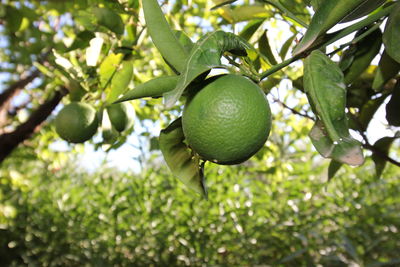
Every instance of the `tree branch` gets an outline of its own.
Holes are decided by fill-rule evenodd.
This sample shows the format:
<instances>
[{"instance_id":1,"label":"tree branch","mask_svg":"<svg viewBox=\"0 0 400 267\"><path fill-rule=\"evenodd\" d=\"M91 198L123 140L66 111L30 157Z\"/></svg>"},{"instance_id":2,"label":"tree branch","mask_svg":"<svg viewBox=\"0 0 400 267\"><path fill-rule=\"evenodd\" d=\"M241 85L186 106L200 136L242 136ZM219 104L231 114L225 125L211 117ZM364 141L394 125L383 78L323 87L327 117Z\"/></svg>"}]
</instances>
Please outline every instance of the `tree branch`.
<instances>
[{"instance_id":1,"label":"tree branch","mask_svg":"<svg viewBox=\"0 0 400 267\"><path fill-rule=\"evenodd\" d=\"M18 126L13 132L7 133L0 135L0 163L21 143L32 135L48 117L67 93L68 92L66 88L62 88L60 91L56 91L52 98L48 100L43 104L34 112L30 116L27 121Z\"/></svg>"},{"instance_id":2,"label":"tree branch","mask_svg":"<svg viewBox=\"0 0 400 267\"><path fill-rule=\"evenodd\" d=\"M368 143L364 144L363 143L363 147L371 151L377 155L381 158L399 167L400 167L400 162L397 161L389 156L378 148Z\"/></svg>"},{"instance_id":3,"label":"tree branch","mask_svg":"<svg viewBox=\"0 0 400 267\"><path fill-rule=\"evenodd\" d=\"M30 75L25 78L23 78L11 85L0 94L0 111L7 104L14 95L18 93L18 91L22 89L31 82L37 77L39 76L40 72L36 68Z\"/></svg>"},{"instance_id":4,"label":"tree branch","mask_svg":"<svg viewBox=\"0 0 400 267\"><path fill-rule=\"evenodd\" d=\"M366 134L363 130L358 130L357 132L360 134L364 142L364 144L362 144L363 148L367 149L379 156L381 158L399 167L400 167L400 162L399 162L392 158L386 153L380 150L380 149L373 145L371 145ZM361 129L363 128L359 120L357 119L352 120L357 124L357 126Z\"/></svg>"},{"instance_id":5,"label":"tree branch","mask_svg":"<svg viewBox=\"0 0 400 267\"><path fill-rule=\"evenodd\" d=\"M307 114L302 113L296 110L295 109L288 106L283 102L276 98L274 98L274 101L278 103L284 107L285 108L289 110L294 114L298 115L311 120L314 121L315 121L315 119Z\"/></svg>"}]
</instances>

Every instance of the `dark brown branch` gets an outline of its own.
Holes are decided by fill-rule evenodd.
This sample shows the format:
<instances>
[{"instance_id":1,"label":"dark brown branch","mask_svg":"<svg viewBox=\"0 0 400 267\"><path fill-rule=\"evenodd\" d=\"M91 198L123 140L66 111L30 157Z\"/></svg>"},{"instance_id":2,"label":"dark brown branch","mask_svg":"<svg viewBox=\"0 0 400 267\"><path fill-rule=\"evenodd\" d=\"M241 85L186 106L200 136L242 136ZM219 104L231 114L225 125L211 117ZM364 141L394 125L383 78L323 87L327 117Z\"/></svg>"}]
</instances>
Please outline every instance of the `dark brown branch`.
<instances>
[{"instance_id":1,"label":"dark brown branch","mask_svg":"<svg viewBox=\"0 0 400 267\"><path fill-rule=\"evenodd\" d=\"M392 158L386 153L382 151L378 148L373 145L371 145L366 134L363 130L358 130L358 132L361 136L364 142L363 147L364 148L369 150L377 155L381 158L399 167L400 167L400 162L397 161ZM364 129L363 128L360 122L357 118L354 118L353 120L357 125L360 129Z\"/></svg>"},{"instance_id":2,"label":"dark brown branch","mask_svg":"<svg viewBox=\"0 0 400 267\"><path fill-rule=\"evenodd\" d=\"M0 163L21 143L30 137L41 125L48 117L67 93L67 89L63 88L61 90L54 93L53 97L40 106L36 111L32 113L28 120L17 127L13 132L7 133L0 135Z\"/></svg>"},{"instance_id":3,"label":"dark brown branch","mask_svg":"<svg viewBox=\"0 0 400 267\"><path fill-rule=\"evenodd\" d=\"M365 143L367 144L363 144L363 147L371 151L377 155L381 158L399 167L400 167L400 162L397 161L392 158L378 148L374 146L369 144L370 143Z\"/></svg>"},{"instance_id":4,"label":"dark brown branch","mask_svg":"<svg viewBox=\"0 0 400 267\"><path fill-rule=\"evenodd\" d=\"M12 99L14 95L18 93L18 91L19 91L24 88L37 77L39 76L40 72L36 68L30 75L25 78L23 78L20 80L11 85L0 94L0 110Z\"/></svg>"}]
</instances>

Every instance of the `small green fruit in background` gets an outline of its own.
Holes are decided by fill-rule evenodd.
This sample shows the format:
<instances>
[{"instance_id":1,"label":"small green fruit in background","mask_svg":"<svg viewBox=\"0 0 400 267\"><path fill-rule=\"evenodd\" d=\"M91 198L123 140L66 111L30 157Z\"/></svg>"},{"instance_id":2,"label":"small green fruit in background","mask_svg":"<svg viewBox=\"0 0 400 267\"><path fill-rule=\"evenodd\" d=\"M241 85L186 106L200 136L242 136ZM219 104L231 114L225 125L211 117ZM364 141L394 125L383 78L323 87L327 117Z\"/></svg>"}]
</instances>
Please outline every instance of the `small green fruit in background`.
<instances>
[{"instance_id":1,"label":"small green fruit in background","mask_svg":"<svg viewBox=\"0 0 400 267\"><path fill-rule=\"evenodd\" d=\"M135 111L131 104L130 104L126 102L122 102L122 103L113 104L108 107L107 108L108 115L112 125L117 131L121 132L126 130L132 127L134 123L135 113Z\"/></svg>"},{"instance_id":2,"label":"small green fruit in background","mask_svg":"<svg viewBox=\"0 0 400 267\"><path fill-rule=\"evenodd\" d=\"M88 140L93 137L97 130L98 126L98 120L97 115L95 109L91 106L87 104L78 102L74 102L65 106L58 114L55 119L55 123L56 131L61 138L71 143L82 143Z\"/></svg>"}]
</instances>

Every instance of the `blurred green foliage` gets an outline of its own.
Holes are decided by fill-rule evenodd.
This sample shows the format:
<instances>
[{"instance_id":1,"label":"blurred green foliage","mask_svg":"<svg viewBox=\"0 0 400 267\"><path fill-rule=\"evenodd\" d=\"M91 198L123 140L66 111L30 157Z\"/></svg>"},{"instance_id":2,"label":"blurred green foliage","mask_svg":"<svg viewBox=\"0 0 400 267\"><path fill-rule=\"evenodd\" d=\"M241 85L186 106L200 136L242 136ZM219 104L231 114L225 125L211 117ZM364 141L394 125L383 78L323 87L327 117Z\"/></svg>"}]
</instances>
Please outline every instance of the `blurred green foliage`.
<instances>
[{"instance_id":1,"label":"blurred green foliage","mask_svg":"<svg viewBox=\"0 0 400 267\"><path fill-rule=\"evenodd\" d=\"M250 266L262 264L277 266L393 266L400 263L398 252L400 247L400 182L396 174L396 167L388 166L381 180L374 178L366 168L342 170L336 178L326 184L325 166L312 161L293 163L290 168L277 161L276 167L265 171L253 171L250 163L233 167L208 165L206 175L209 188L209 200L204 200L189 191L163 167L152 166L139 175L105 168L90 174L70 163L66 163L59 169L50 168L44 162L36 161L27 163L16 170L2 170L0 174L0 266Z\"/></svg>"}]
</instances>

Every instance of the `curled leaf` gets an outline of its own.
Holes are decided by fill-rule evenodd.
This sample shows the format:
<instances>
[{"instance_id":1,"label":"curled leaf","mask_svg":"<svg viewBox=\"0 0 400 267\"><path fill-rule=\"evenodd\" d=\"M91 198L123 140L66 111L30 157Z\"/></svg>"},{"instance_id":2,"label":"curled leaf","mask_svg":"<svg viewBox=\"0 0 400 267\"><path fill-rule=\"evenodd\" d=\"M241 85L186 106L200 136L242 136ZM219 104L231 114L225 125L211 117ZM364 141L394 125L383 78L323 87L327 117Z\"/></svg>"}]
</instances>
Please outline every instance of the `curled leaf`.
<instances>
[{"instance_id":1,"label":"curled leaf","mask_svg":"<svg viewBox=\"0 0 400 267\"><path fill-rule=\"evenodd\" d=\"M246 49L250 49L250 45L243 39L231 33L221 31L217 31L212 33L207 34L197 42L191 51L189 56L187 59L185 67L179 78L176 88L173 90L164 94L166 107L168 108L172 107L182 94L189 84L201 75L216 67L223 67L221 64L221 57L224 52L229 51L235 54L242 55L246 55Z\"/></svg>"},{"instance_id":2,"label":"curled leaf","mask_svg":"<svg viewBox=\"0 0 400 267\"><path fill-rule=\"evenodd\" d=\"M206 197L207 197L207 192L204 180L203 170L203 166L201 166L199 157L193 154L188 146L184 142L185 137L183 133L181 117L173 122L165 129L161 131L159 139L159 145L165 160L172 173L185 184L189 188Z\"/></svg>"},{"instance_id":3,"label":"curled leaf","mask_svg":"<svg viewBox=\"0 0 400 267\"><path fill-rule=\"evenodd\" d=\"M311 131L309 135L315 148L324 157L331 158L339 162L352 165L361 165L364 161L360 143L350 136L347 119L345 111L346 103L346 88L344 82L344 77L339 67L333 62L323 53L318 50L314 50L306 59L304 63L304 88L312 108L318 119Z\"/></svg>"}]
</instances>

